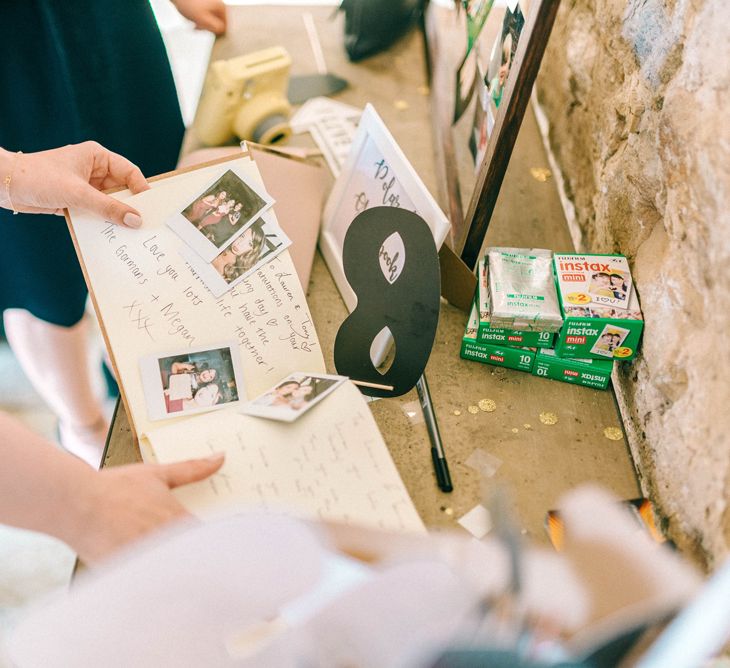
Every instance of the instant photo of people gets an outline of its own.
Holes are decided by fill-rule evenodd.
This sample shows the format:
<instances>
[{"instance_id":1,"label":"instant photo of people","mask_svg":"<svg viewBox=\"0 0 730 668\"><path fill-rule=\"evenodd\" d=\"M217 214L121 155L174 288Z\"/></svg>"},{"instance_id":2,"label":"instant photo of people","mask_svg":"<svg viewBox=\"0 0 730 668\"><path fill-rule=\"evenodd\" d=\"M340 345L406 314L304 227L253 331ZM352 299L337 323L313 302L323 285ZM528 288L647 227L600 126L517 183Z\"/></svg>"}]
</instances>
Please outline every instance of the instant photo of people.
<instances>
[{"instance_id":1,"label":"instant photo of people","mask_svg":"<svg viewBox=\"0 0 730 668\"><path fill-rule=\"evenodd\" d=\"M246 182L230 169L179 212L168 219L167 224L193 250L205 261L210 262L257 220L260 215L273 205L273 200L265 191Z\"/></svg>"},{"instance_id":2,"label":"instant photo of people","mask_svg":"<svg viewBox=\"0 0 730 668\"><path fill-rule=\"evenodd\" d=\"M272 259L291 245L291 241L276 223L274 217L266 216L259 218L209 263L203 261L194 253L185 249L182 252L184 258L192 267L215 297L220 297L237 284L242 281L264 264Z\"/></svg>"},{"instance_id":3,"label":"instant photo of people","mask_svg":"<svg viewBox=\"0 0 730 668\"><path fill-rule=\"evenodd\" d=\"M624 272L614 269L607 271L603 271L592 273L588 291L591 296L596 297L607 298L610 303L625 308L628 300L629 288L631 284L631 278L627 276Z\"/></svg>"},{"instance_id":4,"label":"instant photo of people","mask_svg":"<svg viewBox=\"0 0 730 668\"><path fill-rule=\"evenodd\" d=\"M591 349L591 353L610 358L614 358L614 351L620 347L630 332L630 330L618 327L614 325L606 325Z\"/></svg>"},{"instance_id":5,"label":"instant photo of people","mask_svg":"<svg viewBox=\"0 0 730 668\"><path fill-rule=\"evenodd\" d=\"M243 404L241 411L245 414L279 421L292 422L302 415L330 394L348 378L343 376L319 374L315 375L302 372L296 372L283 379L266 392L251 401Z\"/></svg>"},{"instance_id":6,"label":"instant photo of people","mask_svg":"<svg viewBox=\"0 0 730 668\"><path fill-rule=\"evenodd\" d=\"M501 34L494 43L485 81L489 94L490 99L496 112L501 103L508 75L513 64L518 42L525 20L518 3L512 11L508 6L505 12Z\"/></svg>"},{"instance_id":7,"label":"instant photo of people","mask_svg":"<svg viewBox=\"0 0 730 668\"><path fill-rule=\"evenodd\" d=\"M232 343L147 356L140 359L140 369L149 418L154 421L215 410L239 401L245 397L241 361L237 345Z\"/></svg>"},{"instance_id":8,"label":"instant photo of people","mask_svg":"<svg viewBox=\"0 0 730 668\"><path fill-rule=\"evenodd\" d=\"M507 7L500 32L487 56L487 50L482 43L477 45L477 78L475 85L477 99L469 142L469 148L477 168L479 167L486 151L487 144L493 130L498 109L502 101L507 78L513 63L518 41L525 21L518 2L513 8Z\"/></svg>"}]
</instances>

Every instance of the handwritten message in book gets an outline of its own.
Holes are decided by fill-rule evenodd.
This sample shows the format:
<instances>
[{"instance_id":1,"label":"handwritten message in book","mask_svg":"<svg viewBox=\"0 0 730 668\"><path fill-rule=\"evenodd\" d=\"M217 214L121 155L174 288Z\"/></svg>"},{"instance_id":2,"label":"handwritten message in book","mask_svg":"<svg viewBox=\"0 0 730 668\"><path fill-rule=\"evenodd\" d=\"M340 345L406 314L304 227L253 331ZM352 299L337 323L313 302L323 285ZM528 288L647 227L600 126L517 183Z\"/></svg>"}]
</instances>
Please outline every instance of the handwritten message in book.
<instances>
[{"instance_id":1,"label":"handwritten message in book","mask_svg":"<svg viewBox=\"0 0 730 668\"><path fill-rule=\"evenodd\" d=\"M145 223L141 229L135 230L104 223L94 216L78 211L70 211L71 224L95 305L119 378L131 422L139 435L147 432L155 425L148 417L138 360L145 355L160 354L229 340L238 345L245 387L245 398L255 396L268 388L278 379L294 371L324 372L324 365L319 343L303 292L288 252L282 252L220 297L214 297L181 252L187 252L187 245L164 223L173 212L182 210L189 202L192 193L197 194L229 170L264 189L254 162L242 157L153 182L151 190L133 196L127 191L114 195L138 208ZM270 209L262 217L275 223L275 215Z\"/></svg>"},{"instance_id":2,"label":"handwritten message in book","mask_svg":"<svg viewBox=\"0 0 730 668\"><path fill-rule=\"evenodd\" d=\"M295 514L380 528L386 530L423 531L424 527L403 484L367 405L355 386L347 382L294 423L288 424L232 413L206 415L158 429L147 436L158 461L165 463L191 457L207 456L222 451L226 453L225 467L209 479L174 491L181 502L194 512L204 517L249 508L253 505L275 510L292 509Z\"/></svg>"}]
</instances>

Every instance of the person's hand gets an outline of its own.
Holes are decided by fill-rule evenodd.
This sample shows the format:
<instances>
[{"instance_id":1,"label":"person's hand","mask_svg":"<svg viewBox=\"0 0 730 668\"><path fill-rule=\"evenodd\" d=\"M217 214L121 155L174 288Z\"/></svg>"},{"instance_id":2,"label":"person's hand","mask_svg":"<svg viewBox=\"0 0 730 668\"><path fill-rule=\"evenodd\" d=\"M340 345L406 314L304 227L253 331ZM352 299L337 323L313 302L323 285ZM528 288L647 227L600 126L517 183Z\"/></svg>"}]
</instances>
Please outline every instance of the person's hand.
<instances>
[{"instance_id":1,"label":"person's hand","mask_svg":"<svg viewBox=\"0 0 730 668\"><path fill-rule=\"evenodd\" d=\"M222 0L172 0L180 14L194 23L197 29L207 30L216 35L223 35L226 31L227 24L226 9L225 5Z\"/></svg>"},{"instance_id":2,"label":"person's hand","mask_svg":"<svg viewBox=\"0 0 730 668\"><path fill-rule=\"evenodd\" d=\"M96 143L91 141L40 152L14 155L9 158L11 162L10 203L5 202L5 207L11 204L15 211L30 213L48 213L62 215L64 208L77 208L89 211L115 223L135 228L141 226L142 220L136 209L105 194L101 190L117 187L127 188L134 194L150 188L141 171L131 162Z\"/></svg>"},{"instance_id":3,"label":"person's hand","mask_svg":"<svg viewBox=\"0 0 730 668\"><path fill-rule=\"evenodd\" d=\"M88 472L93 475L76 496L79 511L71 510L70 517L77 517L76 521L62 538L77 551L79 557L85 564L94 564L126 545L167 524L190 516L171 492L173 488L204 479L216 472L223 464L224 456L220 454L206 459L198 459L163 465L153 464L136 464Z\"/></svg>"}]
</instances>

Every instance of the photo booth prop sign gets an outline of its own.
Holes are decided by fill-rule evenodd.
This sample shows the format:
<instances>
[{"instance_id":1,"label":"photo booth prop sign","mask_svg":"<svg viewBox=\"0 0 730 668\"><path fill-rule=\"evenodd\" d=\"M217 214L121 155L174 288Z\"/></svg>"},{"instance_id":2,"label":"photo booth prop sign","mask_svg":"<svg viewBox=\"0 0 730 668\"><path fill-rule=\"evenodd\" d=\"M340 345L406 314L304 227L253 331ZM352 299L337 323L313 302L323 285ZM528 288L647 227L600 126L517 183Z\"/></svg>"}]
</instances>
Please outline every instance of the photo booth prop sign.
<instances>
[{"instance_id":1,"label":"photo booth prop sign","mask_svg":"<svg viewBox=\"0 0 730 668\"><path fill-rule=\"evenodd\" d=\"M335 339L334 360L338 373L360 380L394 386L392 391L363 387L361 391L370 396L384 397L399 396L413 388L425 369L435 337L440 305L440 276L438 254L429 226L419 215L403 209L382 206L366 210L354 219L346 234L343 249L344 273L357 298L357 306L342 324ZM395 358L389 369L383 374L376 368L371 357L371 347L376 337L381 336L386 329L395 341Z\"/></svg>"}]
</instances>

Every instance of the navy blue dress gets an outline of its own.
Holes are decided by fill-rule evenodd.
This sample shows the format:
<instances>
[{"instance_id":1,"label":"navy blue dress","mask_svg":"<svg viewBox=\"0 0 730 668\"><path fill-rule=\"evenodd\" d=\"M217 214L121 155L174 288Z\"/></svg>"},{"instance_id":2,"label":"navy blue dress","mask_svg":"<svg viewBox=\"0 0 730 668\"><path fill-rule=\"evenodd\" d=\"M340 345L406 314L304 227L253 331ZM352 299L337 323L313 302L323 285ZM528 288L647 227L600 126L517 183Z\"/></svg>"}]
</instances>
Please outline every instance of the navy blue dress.
<instances>
[{"instance_id":1,"label":"navy blue dress","mask_svg":"<svg viewBox=\"0 0 730 668\"><path fill-rule=\"evenodd\" d=\"M33 152L92 139L135 162L147 177L175 168L184 130L173 79L162 39L148 0L0 0L0 146L11 151ZM59 216L17 214L0 208L0 309L25 308L43 320L62 326L72 326L82 318L87 291L64 218Z\"/></svg>"}]
</instances>

